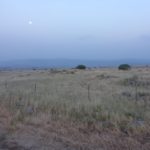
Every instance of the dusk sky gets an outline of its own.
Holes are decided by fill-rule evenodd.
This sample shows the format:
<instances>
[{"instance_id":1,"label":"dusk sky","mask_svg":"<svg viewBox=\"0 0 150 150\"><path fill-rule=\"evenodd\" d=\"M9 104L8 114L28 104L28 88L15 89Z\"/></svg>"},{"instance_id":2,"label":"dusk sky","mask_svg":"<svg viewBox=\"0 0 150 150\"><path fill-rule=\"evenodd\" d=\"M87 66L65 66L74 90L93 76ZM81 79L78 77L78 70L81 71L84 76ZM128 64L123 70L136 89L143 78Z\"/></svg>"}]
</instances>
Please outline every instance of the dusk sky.
<instances>
[{"instance_id":1,"label":"dusk sky","mask_svg":"<svg viewBox=\"0 0 150 150\"><path fill-rule=\"evenodd\" d=\"M3 60L18 59L41 58L58 58L81 59L101 59L105 60L110 59L124 59L129 58L144 59L148 59L150 55L150 0L93 0L20 0L0 0L0 59Z\"/></svg>"}]
</instances>

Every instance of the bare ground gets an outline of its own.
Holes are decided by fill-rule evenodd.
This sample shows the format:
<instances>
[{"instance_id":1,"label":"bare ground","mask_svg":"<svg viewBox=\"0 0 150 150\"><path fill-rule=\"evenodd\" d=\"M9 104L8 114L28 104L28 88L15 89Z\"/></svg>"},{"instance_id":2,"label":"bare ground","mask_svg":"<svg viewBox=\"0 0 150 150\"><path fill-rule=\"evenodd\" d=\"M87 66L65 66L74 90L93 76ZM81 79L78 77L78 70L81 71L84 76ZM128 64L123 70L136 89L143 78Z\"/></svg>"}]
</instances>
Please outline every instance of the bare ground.
<instances>
[{"instance_id":1,"label":"bare ground","mask_svg":"<svg viewBox=\"0 0 150 150\"><path fill-rule=\"evenodd\" d=\"M91 126L91 127L80 124L80 125L75 124L71 124L64 122L60 123L60 121L54 121L42 123L43 122L35 123L29 123L19 124L14 128L10 125L11 119L6 111L2 111L0 118L0 150L150 150L150 133L137 134L131 135L126 133L122 133L118 131L108 130L103 131Z\"/></svg>"}]
</instances>

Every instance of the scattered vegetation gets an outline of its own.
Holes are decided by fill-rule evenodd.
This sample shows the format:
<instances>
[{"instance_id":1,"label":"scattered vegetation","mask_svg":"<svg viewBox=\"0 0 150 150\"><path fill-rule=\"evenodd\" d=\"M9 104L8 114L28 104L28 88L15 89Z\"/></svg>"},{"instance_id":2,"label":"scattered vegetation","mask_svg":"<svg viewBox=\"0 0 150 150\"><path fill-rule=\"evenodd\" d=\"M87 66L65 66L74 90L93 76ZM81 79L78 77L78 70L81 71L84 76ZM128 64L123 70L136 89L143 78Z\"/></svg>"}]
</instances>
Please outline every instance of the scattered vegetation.
<instances>
[{"instance_id":1,"label":"scattered vegetation","mask_svg":"<svg viewBox=\"0 0 150 150\"><path fill-rule=\"evenodd\" d=\"M148 84L142 84L147 82L150 77L149 70L145 71L144 67L142 72L137 69L132 69L131 72L121 72L115 69L102 69L81 71L75 70L76 72L72 73L74 70L44 70L42 74L39 70L27 71L0 72L1 77L0 82L0 108L4 108L9 111L10 117L9 126L14 129L16 129L18 124L33 124L36 126L40 125L34 120L38 119L38 122L41 122L41 128L49 125L53 122L56 122L60 124L66 123L67 130L69 125L74 126L71 132L76 131L76 133L91 136L99 135L101 135L104 131L109 133L109 136L115 134L116 136L127 135L127 139L131 135L130 140L137 135L143 137L143 141L150 132L150 100L149 102L150 96ZM52 131L55 131L55 126L52 126ZM138 142L134 141L135 146ZM31 74L28 77L27 74ZM109 143L112 139L111 137Z\"/></svg>"}]
</instances>

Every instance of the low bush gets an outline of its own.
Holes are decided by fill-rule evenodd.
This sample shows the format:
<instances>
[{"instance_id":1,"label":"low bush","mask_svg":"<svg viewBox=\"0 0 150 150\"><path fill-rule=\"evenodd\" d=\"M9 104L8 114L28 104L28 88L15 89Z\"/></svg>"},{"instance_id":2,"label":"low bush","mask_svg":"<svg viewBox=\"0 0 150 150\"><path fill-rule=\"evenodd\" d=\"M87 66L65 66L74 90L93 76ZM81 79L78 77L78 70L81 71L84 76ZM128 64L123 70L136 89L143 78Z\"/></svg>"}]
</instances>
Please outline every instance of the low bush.
<instances>
[{"instance_id":1,"label":"low bush","mask_svg":"<svg viewBox=\"0 0 150 150\"><path fill-rule=\"evenodd\" d=\"M127 64L122 64L117 68L120 70L130 70L131 68L131 66Z\"/></svg>"},{"instance_id":2,"label":"low bush","mask_svg":"<svg viewBox=\"0 0 150 150\"><path fill-rule=\"evenodd\" d=\"M86 68L86 66L84 65L79 65L75 68L78 69L85 70Z\"/></svg>"}]
</instances>

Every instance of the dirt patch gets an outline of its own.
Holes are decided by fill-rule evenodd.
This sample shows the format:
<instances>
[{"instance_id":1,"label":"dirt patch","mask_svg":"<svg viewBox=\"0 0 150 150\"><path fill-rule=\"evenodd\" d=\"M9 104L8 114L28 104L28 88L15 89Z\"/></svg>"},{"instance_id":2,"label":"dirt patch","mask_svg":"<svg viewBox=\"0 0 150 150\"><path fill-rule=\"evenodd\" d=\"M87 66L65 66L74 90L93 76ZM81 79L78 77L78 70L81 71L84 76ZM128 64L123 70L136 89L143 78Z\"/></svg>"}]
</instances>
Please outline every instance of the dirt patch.
<instances>
[{"instance_id":1,"label":"dirt patch","mask_svg":"<svg viewBox=\"0 0 150 150\"><path fill-rule=\"evenodd\" d=\"M39 118L40 122L28 122L16 125L16 128L12 130L11 125L11 114L5 109L1 108L0 115L0 150L130 150L128 149L137 150L149 150L150 144L150 134L149 132L142 134L135 135L131 135L115 131L107 130L109 131L100 130L97 128L92 126L88 126L81 124L67 122L55 121L43 121Z\"/></svg>"},{"instance_id":2,"label":"dirt patch","mask_svg":"<svg viewBox=\"0 0 150 150\"><path fill-rule=\"evenodd\" d=\"M55 150L108 150L130 150L128 149L137 150L149 150L150 144L149 135L148 133L144 135L128 135L115 131L101 131L97 129L91 129L81 125L77 126L65 123L55 122L51 122L47 124L42 124L38 126L30 125L25 124L20 126L14 131L10 133L5 130L1 129L0 138L0 150L50 150L48 149Z\"/></svg>"}]
</instances>

